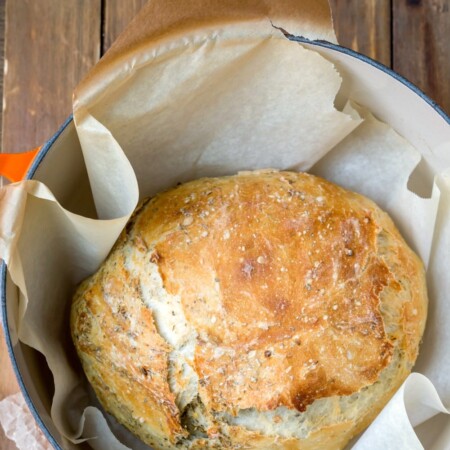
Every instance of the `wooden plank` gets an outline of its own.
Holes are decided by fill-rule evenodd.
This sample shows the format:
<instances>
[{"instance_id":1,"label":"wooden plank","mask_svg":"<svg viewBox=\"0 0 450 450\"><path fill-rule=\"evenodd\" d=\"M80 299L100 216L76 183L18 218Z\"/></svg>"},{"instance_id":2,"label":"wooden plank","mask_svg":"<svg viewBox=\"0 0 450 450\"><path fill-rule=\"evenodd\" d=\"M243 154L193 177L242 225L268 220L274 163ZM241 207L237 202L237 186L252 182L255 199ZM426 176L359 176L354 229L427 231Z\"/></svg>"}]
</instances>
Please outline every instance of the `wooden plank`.
<instances>
[{"instance_id":1,"label":"wooden plank","mask_svg":"<svg viewBox=\"0 0 450 450\"><path fill-rule=\"evenodd\" d=\"M4 40L5 18L5 0L1 0L0 3L0 66L3 71L4 61ZM2 98L3 90L3 72L0 78L0 98ZM0 108L0 141L1 143L2 125L2 108Z\"/></svg>"},{"instance_id":2,"label":"wooden plank","mask_svg":"<svg viewBox=\"0 0 450 450\"><path fill-rule=\"evenodd\" d=\"M399 73L415 84L434 100L438 102L446 112L450 114L450 0L404 0L393 2L393 57L394 69Z\"/></svg>"},{"instance_id":3,"label":"wooden plank","mask_svg":"<svg viewBox=\"0 0 450 450\"><path fill-rule=\"evenodd\" d=\"M38 2L31 0L6 0L5 59L7 63L4 79L4 100L2 149L6 152L16 152L25 151L40 145L53 135L71 112L71 99L73 89L84 75L99 58L100 44L101 0L42 0Z\"/></svg>"},{"instance_id":4,"label":"wooden plank","mask_svg":"<svg viewBox=\"0 0 450 450\"><path fill-rule=\"evenodd\" d=\"M0 400L18 391L19 387L13 372L6 345L6 343L3 329L1 323L0 325L0 391ZM5 0L0 0L0 67L3 68L4 60L5 14ZM17 448L13 441L7 439L1 426L0 427L0 448L3 450L17 450ZM3 94L3 72L0 81L0 98ZM0 138L1 140L2 126L2 109L0 109Z\"/></svg>"},{"instance_id":5,"label":"wooden plank","mask_svg":"<svg viewBox=\"0 0 450 450\"><path fill-rule=\"evenodd\" d=\"M2 0L0 4L0 46L8 65L4 72L2 94L4 109L2 116L2 151L13 152L25 151L41 144L51 137L71 112L71 97L73 89L81 78L98 59L100 48L101 0L41 0L37 2L29 0ZM19 390L8 356L3 331L0 326L0 400ZM0 426L0 449L5 450L16 450L15 444L6 438Z\"/></svg>"},{"instance_id":6,"label":"wooden plank","mask_svg":"<svg viewBox=\"0 0 450 450\"><path fill-rule=\"evenodd\" d=\"M391 65L391 0L330 0L330 5L332 10L335 30L339 44L352 49L370 57L390 67Z\"/></svg>"},{"instance_id":7,"label":"wooden plank","mask_svg":"<svg viewBox=\"0 0 450 450\"><path fill-rule=\"evenodd\" d=\"M105 53L131 20L147 2L147 0L104 0L103 25L103 33L102 54Z\"/></svg>"}]
</instances>

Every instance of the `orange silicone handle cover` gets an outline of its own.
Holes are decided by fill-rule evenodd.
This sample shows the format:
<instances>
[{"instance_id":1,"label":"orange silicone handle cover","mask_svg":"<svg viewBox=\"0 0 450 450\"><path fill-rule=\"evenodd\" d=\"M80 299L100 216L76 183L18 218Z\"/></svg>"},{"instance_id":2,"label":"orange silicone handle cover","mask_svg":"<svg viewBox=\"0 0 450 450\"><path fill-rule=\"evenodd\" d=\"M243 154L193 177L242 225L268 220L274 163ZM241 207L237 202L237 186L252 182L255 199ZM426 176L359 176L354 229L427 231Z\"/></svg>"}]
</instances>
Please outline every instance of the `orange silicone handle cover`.
<instances>
[{"instance_id":1,"label":"orange silicone handle cover","mask_svg":"<svg viewBox=\"0 0 450 450\"><path fill-rule=\"evenodd\" d=\"M15 182L23 180L32 162L40 148L40 146L30 151L21 153L0 153L0 175L6 178L11 182Z\"/></svg>"}]
</instances>

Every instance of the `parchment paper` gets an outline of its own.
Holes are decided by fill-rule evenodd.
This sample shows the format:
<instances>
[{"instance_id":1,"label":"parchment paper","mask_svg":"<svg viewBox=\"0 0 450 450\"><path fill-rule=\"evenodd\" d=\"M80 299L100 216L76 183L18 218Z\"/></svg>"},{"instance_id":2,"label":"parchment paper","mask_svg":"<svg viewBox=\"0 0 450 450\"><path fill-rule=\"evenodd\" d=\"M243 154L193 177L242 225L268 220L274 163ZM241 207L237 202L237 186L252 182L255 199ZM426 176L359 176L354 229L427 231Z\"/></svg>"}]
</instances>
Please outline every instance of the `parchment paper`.
<instances>
[{"instance_id":1,"label":"parchment paper","mask_svg":"<svg viewBox=\"0 0 450 450\"><path fill-rule=\"evenodd\" d=\"M431 379L444 402L450 403L449 362L447 347L450 335L445 324L450 322L449 298L450 284L450 172L443 163L442 172L436 174L431 199L420 198L407 189L408 178L421 159L420 153L394 131L357 106L349 104L343 113L332 106L342 80L333 65L316 53L286 39L279 27L291 34L333 38L326 2L253 1L250 8L231 1L229 9L221 7L219 2L195 0L191 9L178 16L163 2L151 2L77 90L74 102L74 115L99 219L83 218L63 209L45 186L32 180L4 187L0 195L0 254L21 294L17 321L18 339L44 353L56 383L51 413L58 430L71 442L97 436L88 442L95 449L143 448L142 444L122 430L116 432L123 444L108 430L116 428L112 419L103 415L92 403L72 353L67 316L74 286L100 265L140 198L147 196L180 182L202 176L230 174L242 170L271 167L282 169L309 170L369 196L392 215L403 234L428 265L430 316L417 368ZM394 435L414 449L422 447L411 426L422 427L422 440L432 441L435 449L448 448L447 440L427 430L430 415L444 411L428 382L419 375L413 375L355 447L359 449L398 449ZM438 429L450 433L450 421L445 418Z\"/></svg>"}]
</instances>

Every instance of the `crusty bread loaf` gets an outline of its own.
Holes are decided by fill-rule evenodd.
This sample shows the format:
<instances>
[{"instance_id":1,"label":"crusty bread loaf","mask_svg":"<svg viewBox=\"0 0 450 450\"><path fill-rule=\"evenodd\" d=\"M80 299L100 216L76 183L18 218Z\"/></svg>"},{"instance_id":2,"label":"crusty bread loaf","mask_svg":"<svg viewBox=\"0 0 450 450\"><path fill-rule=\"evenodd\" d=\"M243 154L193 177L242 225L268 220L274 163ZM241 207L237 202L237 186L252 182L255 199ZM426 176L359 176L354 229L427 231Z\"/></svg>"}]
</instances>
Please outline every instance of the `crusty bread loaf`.
<instances>
[{"instance_id":1,"label":"crusty bread loaf","mask_svg":"<svg viewBox=\"0 0 450 450\"><path fill-rule=\"evenodd\" d=\"M79 287L72 306L71 325L73 340L87 377L104 407L137 436L156 449L340 449L372 421L413 367L426 318L427 298L423 265L404 241L388 216L369 199L311 175L291 172L259 171L245 172L230 177L203 179L187 183L142 202L102 267Z\"/></svg>"}]
</instances>

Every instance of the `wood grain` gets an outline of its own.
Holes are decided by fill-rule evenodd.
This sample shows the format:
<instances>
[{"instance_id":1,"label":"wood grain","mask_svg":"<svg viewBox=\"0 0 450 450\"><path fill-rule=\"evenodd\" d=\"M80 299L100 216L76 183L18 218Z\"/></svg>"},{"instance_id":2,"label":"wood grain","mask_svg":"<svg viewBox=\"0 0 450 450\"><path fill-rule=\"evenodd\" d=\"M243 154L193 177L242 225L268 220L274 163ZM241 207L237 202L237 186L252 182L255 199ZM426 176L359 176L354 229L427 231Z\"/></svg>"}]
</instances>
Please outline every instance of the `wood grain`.
<instances>
[{"instance_id":1,"label":"wood grain","mask_svg":"<svg viewBox=\"0 0 450 450\"><path fill-rule=\"evenodd\" d=\"M389 67L391 66L391 0L330 0L336 34L339 44L352 49L372 58L384 64Z\"/></svg>"},{"instance_id":2,"label":"wood grain","mask_svg":"<svg viewBox=\"0 0 450 450\"><path fill-rule=\"evenodd\" d=\"M81 78L98 59L100 50L101 0L42 0L38 2L31 0L6 0L2 0L0 5L1 47L6 62L2 93L4 108L2 116L2 151L17 152L28 150L45 142L59 127L71 112L71 97L73 89ZM3 331L0 326L0 400L19 390L8 356ZM5 450L16 450L15 444L6 438L0 426L0 449Z\"/></svg>"},{"instance_id":3,"label":"wood grain","mask_svg":"<svg viewBox=\"0 0 450 450\"><path fill-rule=\"evenodd\" d=\"M450 114L450 0L393 0L393 66L396 71L415 84L439 104L446 112Z\"/></svg>"},{"instance_id":4,"label":"wood grain","mask_svg":"<svg viewBox=\"0 0 450 450\"><path fill-rule=\"evenodd\" d=\"M103 32L102 53L105 53L131 20L147 2L147 0L104 0L103 19Z\"/></svg>"},{"instance_id":5,"label":"wood grain","mask_svg":"<svg viewBox=\"0 0 450 450\"><path fill-rule=\"evenodd\" d=\"M7 152L16 152L25 151L40 145L53 135L71 112L71 97L73 89L81 78L99 58L100 44L101 0L66 0L62 1L48 0L7 0L6 7L5 60L7 64L4 80L4 101L2 149Z\"/></svg>"},{"instance_id":6,"label":"wood grain","mask_svg":"<svg viewBox=\"0 0 450 450\"><path fill-rule=\"evenodd\" d=\"M0 67L4 67L4 40L5 18L5 0L0 0ZM0 98L2 98L3 92L3 76L0 76ZM0 108L0 141L1 143L2 127L2 108Z\"/></svg>"},{"instance_id":7,"label":"wood grain","mask_svg":"<svg viewBox=\"0 0 450 450\"><path fill-rule=\"evenodd\" d=\"M0 400L18 391L19 387L12 368L8 353L3 329L0 323ZM5 8L5 0L0 0L0 66L3 67L4 59L4 52ZM5 450L17 450L17 448L13 441L7 439L1 426L0 427L0 449ZM3 75L0 78L0 98L3 94ZM2 133L2 109L0 109L0 140Z\"/></svg>"}]
</instances>

